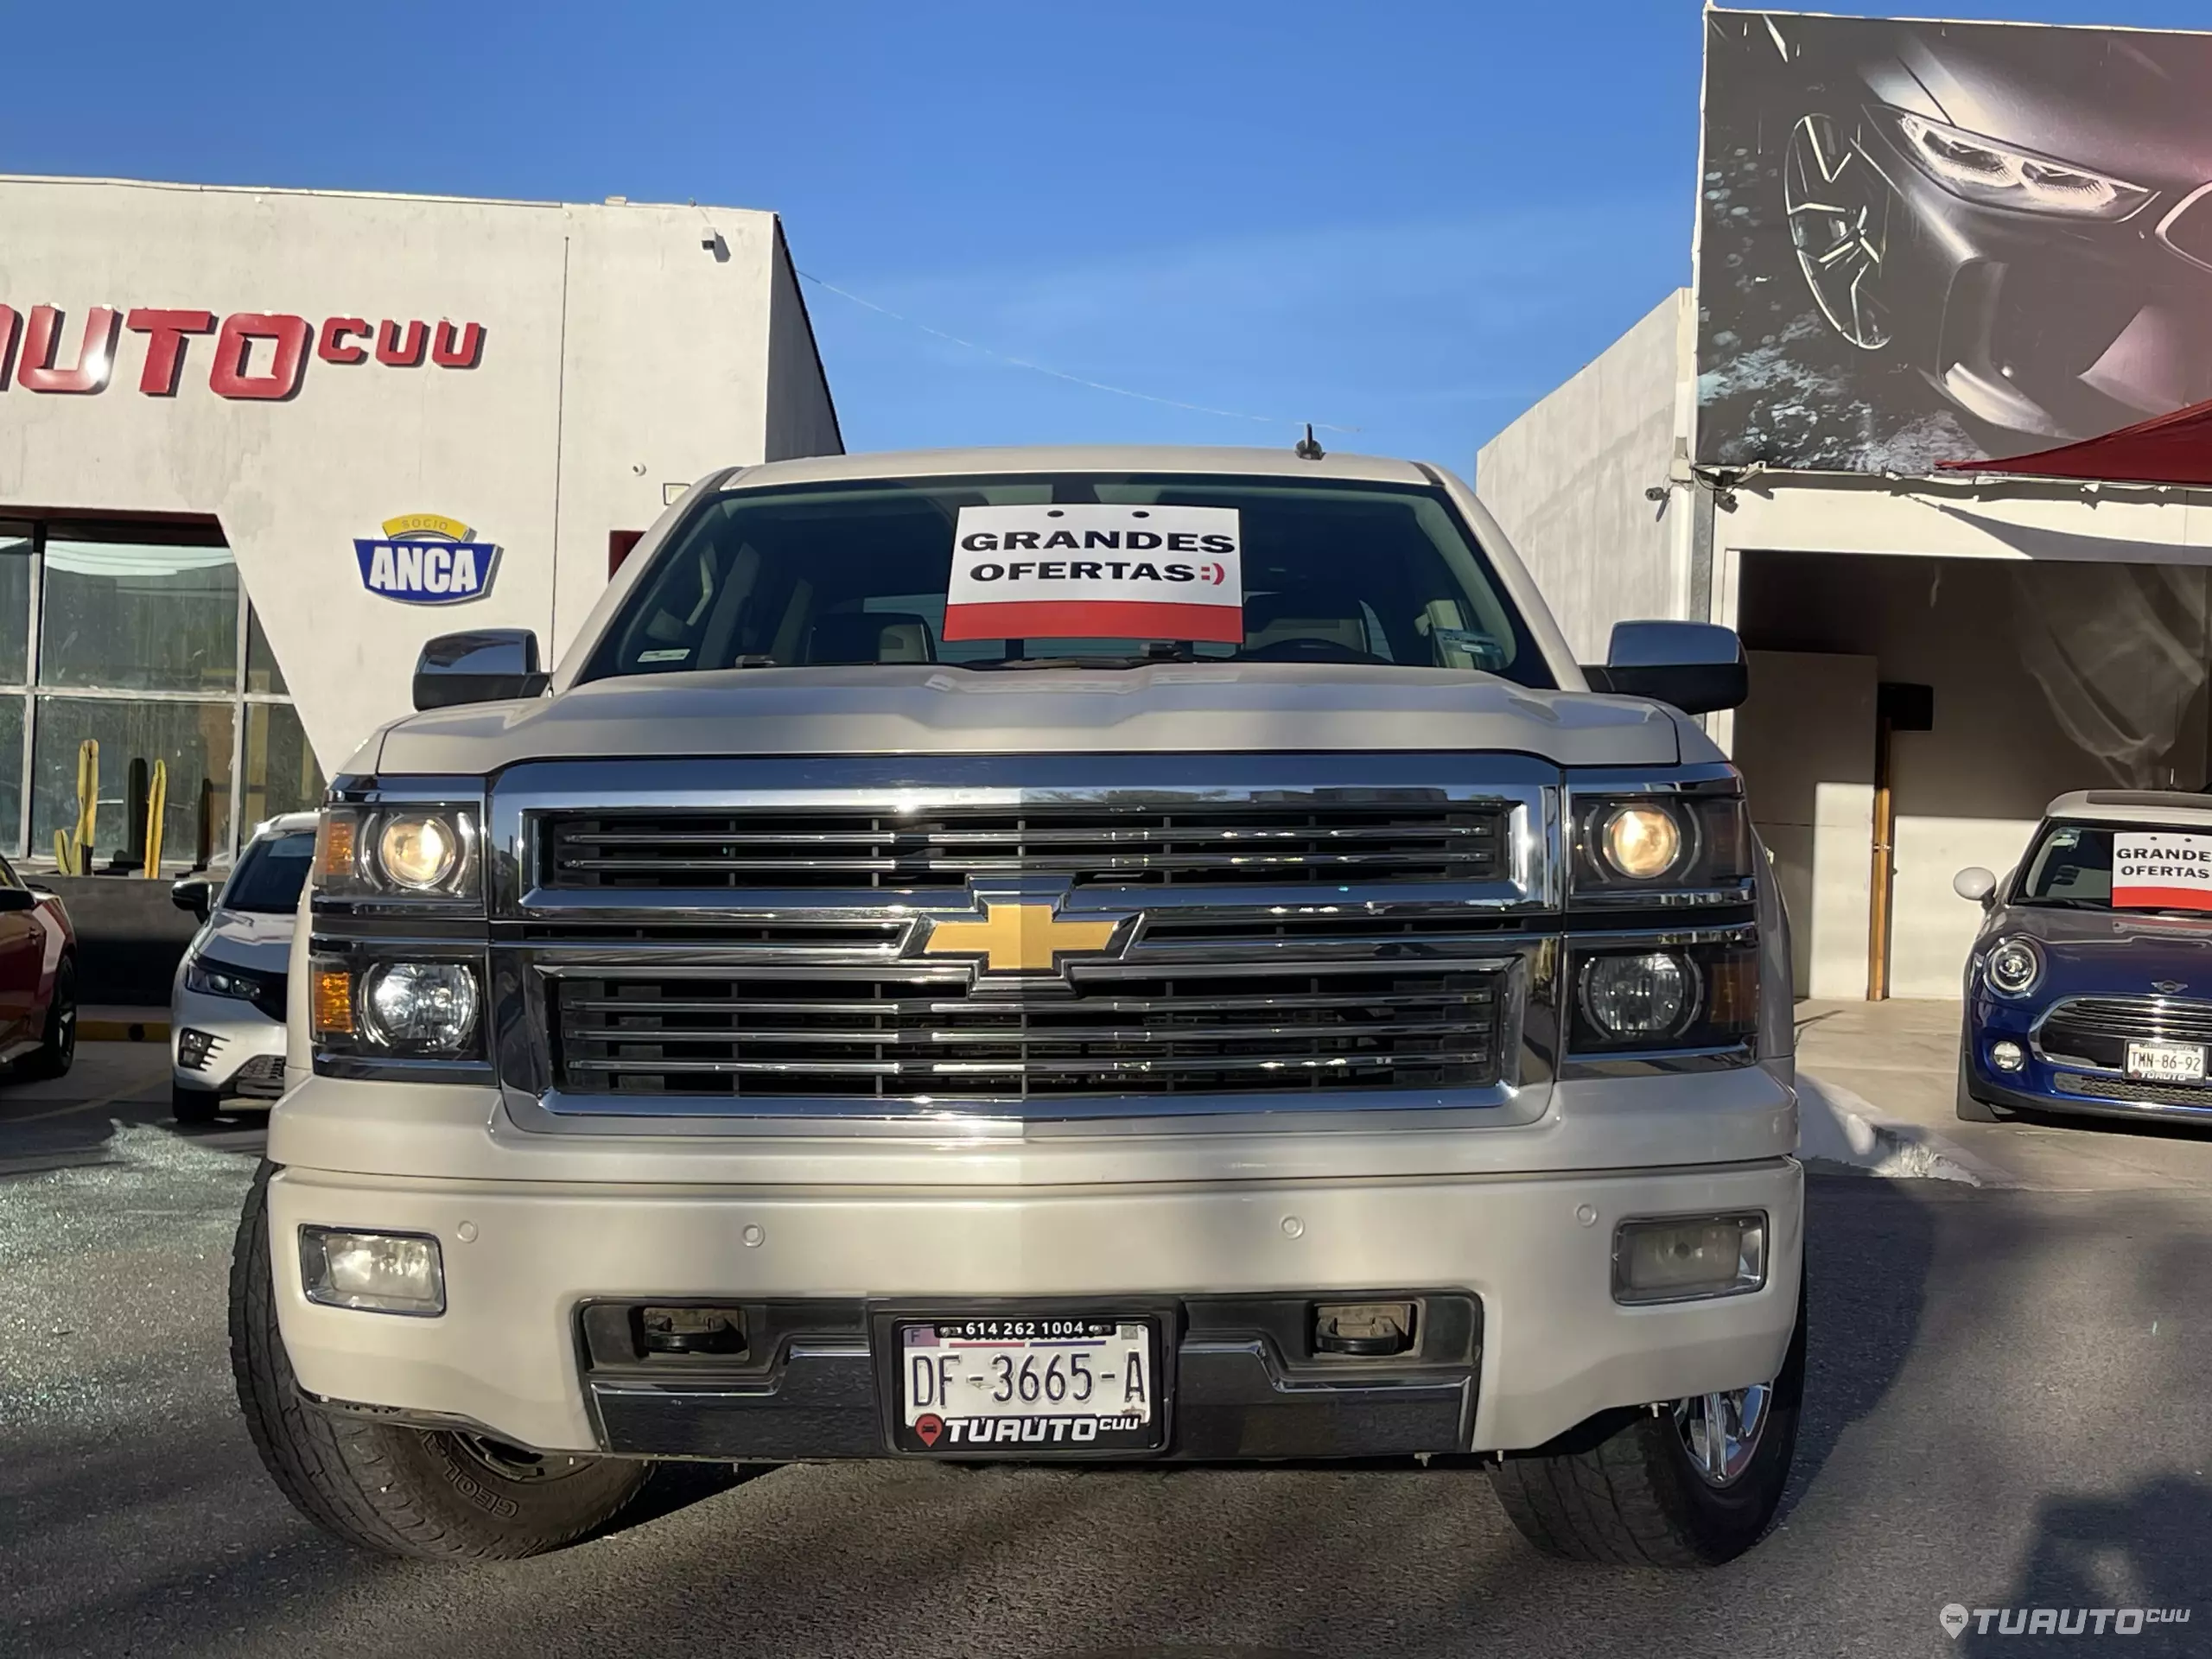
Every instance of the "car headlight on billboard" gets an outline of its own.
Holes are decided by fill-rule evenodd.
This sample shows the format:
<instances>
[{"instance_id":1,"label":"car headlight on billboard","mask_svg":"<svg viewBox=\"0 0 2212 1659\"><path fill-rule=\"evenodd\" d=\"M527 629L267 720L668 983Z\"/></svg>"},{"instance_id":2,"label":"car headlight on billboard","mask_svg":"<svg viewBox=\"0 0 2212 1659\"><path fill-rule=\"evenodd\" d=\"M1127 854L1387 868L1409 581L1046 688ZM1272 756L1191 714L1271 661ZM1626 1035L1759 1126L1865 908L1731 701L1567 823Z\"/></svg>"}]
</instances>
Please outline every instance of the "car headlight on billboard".
<instances>
[{"instance_id":1,"label":"car headlight on billboard","mask_svg":"<svg viewBox=\"0 0 2212 1659\"><path fill-rule=\"evenodd\" d=\"M2151 190L2074 164L2022 149L1910 111L1885 107L1879 111L1913 162L1946 190L1966 200L2012 210L2107 220L2124 219L2152 197Z\"/></svg>"}]
</instances>

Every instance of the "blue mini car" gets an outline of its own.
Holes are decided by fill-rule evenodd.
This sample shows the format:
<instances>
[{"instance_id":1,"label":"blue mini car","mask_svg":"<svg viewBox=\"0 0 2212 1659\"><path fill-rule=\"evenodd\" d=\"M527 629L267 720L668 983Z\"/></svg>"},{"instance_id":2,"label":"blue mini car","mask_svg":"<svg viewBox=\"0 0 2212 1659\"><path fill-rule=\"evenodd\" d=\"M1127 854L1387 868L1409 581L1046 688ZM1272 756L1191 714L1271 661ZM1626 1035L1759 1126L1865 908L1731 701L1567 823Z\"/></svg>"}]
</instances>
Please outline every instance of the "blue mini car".
<instances>
[{"instance_id":1,"label":"blue mini car","mask_svg":"<svg viewBox=\"0 0 2212 1659\"><path fill-rule=\"evenodd\" d=\"M1961 871L1954 887L1988 912L1967 963L1957 1109L1960 1118L1990 1122L2019 1111L2212 1120L2212 1082L2206 1071L2212 1044L2212 796L2160 791L2087 791L2051 802L2021 864L2001 881L1986 868Z\"/></svg>"}]
</instances>

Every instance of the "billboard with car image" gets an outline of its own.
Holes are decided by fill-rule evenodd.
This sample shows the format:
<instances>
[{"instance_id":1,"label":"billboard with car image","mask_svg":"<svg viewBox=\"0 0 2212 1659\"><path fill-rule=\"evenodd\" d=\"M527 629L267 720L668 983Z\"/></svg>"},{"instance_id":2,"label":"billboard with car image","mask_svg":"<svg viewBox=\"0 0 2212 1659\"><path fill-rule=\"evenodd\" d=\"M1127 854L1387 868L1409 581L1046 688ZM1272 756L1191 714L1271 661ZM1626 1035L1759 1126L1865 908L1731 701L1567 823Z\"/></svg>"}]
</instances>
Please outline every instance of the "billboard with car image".
<instances>
[{"instance_id":1,"label":"billboard with car image","mask_svg":"<svg viewBox=\"0 0 2212 1659\"><path fill-rule=\"evenodd\" d=\"M2212 397L2212 34L1869 19L1718 10L1708 12L1698 251L1698 460L1707 464L1926 474L1940 461L2005 456L2099 435Z\"/></svg>"}]
</instances>

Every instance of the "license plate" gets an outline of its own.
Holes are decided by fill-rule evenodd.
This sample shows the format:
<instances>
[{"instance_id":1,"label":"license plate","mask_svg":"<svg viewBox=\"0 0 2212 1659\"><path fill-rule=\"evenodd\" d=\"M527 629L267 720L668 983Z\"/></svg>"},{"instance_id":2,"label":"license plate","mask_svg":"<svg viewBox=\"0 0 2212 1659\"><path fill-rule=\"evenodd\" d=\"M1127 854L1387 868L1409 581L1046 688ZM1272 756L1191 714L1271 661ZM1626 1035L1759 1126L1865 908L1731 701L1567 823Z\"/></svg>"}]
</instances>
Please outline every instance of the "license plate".
<instances>
[{"instance_id":1,"label":"license plate","mask_svg":"<svg viewBox=\"0 0 2212 1659\"><path fill-rule=\"evenodd\" d=\"M2126 1045L2125 1070L2129 1078L2166 1083L2195 1083L2206 1079L2206 1048L2203 1045L2166 1042L2131 1042Z\"/></svg>"},{"instance_id":2,"label":"license plate","mask_svg":"<svg viewBox=\"0 0 2212 1659\"><path fill-rule=\"evenodd\" d=\"M982 1452L1033 1456L1156 1448L1162 1442L1157 1325L1151 1319L1080 1315L1044 1318L994 1318L901 1322L894 1326L898 1364L895 1440L900 1450L956 1456Z\"/></svg>"}]
</instances>

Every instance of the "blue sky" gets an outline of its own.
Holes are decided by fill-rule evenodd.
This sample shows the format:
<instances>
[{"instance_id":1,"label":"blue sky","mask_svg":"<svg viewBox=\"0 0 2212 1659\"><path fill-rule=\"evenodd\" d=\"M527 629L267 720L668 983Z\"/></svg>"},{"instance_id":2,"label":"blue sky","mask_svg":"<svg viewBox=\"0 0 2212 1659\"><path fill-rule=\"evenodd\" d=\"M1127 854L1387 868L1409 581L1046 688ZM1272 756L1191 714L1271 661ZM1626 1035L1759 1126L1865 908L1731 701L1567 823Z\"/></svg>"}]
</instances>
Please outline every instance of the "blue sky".
<instances>
[{"instance_id":1,"label":"blue sky","mask_svg":"<svg viewBox=\"0 0 2212 1659\"><path fill-rule=\"evenodd\" d=\"M1222 0L830 4L154 7L131 0L101 9L98 49L86 55L16 0L9 93L0 103L0 167L5 170L592 200L611 194L772 208L782 213L801 269L935 328L1078 376L1233 415L1122 397L1012 366L810 286L807 295L850 448L1085 440L1289 443L1298 419L1354 429L1325 442L1471 467L1473 448L1688 277L1700 31L1692 0L1425 3ZM2212 24L2202 0L1941 2L1945 16L2183 27Z\"/></svg>"}]
</instances>

